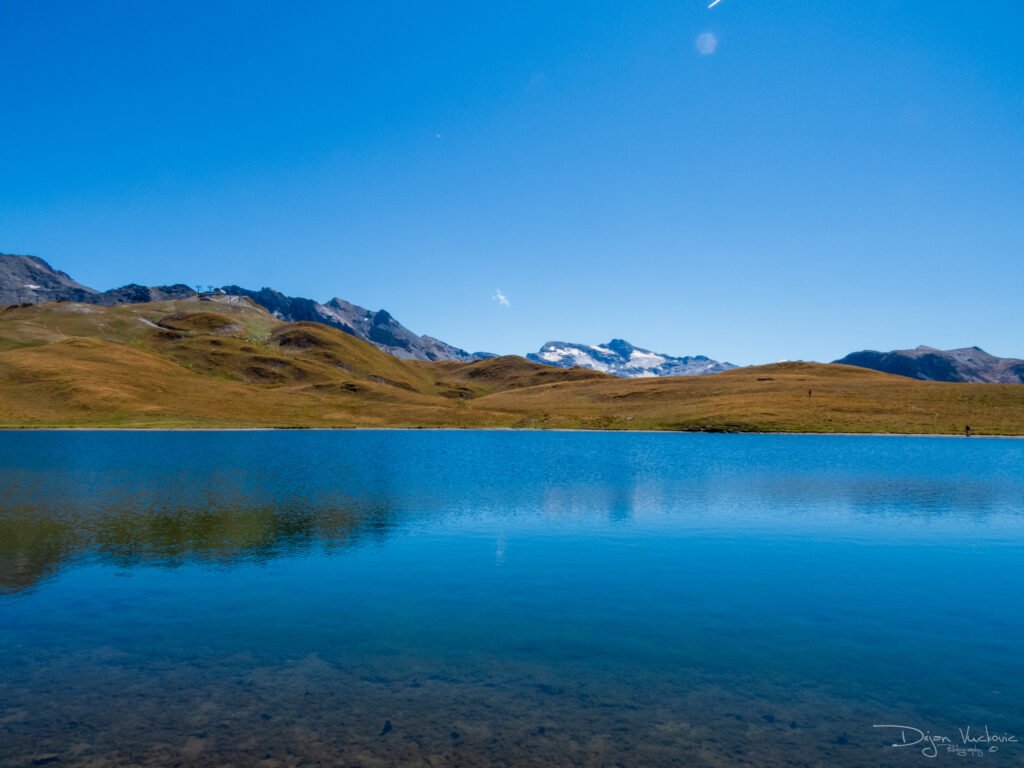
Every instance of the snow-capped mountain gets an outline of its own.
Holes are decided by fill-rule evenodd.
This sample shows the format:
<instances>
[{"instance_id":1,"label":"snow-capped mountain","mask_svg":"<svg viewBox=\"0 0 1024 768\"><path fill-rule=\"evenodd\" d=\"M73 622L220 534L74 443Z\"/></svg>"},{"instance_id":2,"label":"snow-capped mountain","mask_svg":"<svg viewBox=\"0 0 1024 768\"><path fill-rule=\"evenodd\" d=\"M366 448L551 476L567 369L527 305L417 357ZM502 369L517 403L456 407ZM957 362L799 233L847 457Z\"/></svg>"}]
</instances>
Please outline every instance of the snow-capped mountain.
<instances>
[{"instance_id":1,"label":"snow-capped mountain","mask_svg":"<svg viewBox=\"0 0 1024 768\"><path fill-rule=\"evenodd\" d=\"M719 373L735 368L731 363L716 361L702 355L678 357L654 352L637 347L621 339L614 339L606 344L597 346L554 341L546 343L536 354L528 354L527 358L533 362L568 368L577 366L629 378L665 376L689 376Z\"/></svg>"}]
</instances>

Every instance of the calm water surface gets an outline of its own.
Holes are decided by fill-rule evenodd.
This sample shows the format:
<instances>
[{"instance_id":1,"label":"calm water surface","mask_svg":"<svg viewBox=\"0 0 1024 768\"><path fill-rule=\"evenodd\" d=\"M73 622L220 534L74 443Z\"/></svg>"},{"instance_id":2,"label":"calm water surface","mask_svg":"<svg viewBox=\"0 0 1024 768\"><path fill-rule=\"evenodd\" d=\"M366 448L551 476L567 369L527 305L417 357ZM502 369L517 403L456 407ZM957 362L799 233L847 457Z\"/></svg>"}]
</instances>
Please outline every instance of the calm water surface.
<instances>
[{"instance_id":1,"label":"calm water surface","mask_svg":"<svg viewBox=\"0 0 1024 768\"><path fill-rule=\"evenodd\" d=\"M975 753L957 755L939 737L963 747L963 735L1024 736L1024 442L1011 440L801 436L471 432L66 433L0 433L0 766L514 766L799 766L1024 765L1024 743L982 742ZM930 743L894 748L902 733L879 724L913 726L936 737L935 758L921 753Z\"/></svg>"}]
</instances>

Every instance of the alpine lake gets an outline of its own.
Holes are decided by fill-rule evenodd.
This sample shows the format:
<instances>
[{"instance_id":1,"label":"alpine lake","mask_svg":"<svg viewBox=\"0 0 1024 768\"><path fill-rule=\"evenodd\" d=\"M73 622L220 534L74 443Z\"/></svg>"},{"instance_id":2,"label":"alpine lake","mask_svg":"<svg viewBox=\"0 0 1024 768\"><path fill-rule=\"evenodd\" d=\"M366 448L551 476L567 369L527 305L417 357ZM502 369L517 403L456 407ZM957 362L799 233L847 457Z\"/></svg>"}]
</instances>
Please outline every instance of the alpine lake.
<instances>
[{"instance_id":1,"label":"alpine lake","mask_svg":"<svg viewBox=\"0 0 1024 768\"><path fill-rule=\"evenodd\" d=\"M587 432L306 430L221 432L6 432L0 435L0 766L103 766L837 766L1024 765L1024 441L1011 439Z\"/></svg>"}]
</instances>

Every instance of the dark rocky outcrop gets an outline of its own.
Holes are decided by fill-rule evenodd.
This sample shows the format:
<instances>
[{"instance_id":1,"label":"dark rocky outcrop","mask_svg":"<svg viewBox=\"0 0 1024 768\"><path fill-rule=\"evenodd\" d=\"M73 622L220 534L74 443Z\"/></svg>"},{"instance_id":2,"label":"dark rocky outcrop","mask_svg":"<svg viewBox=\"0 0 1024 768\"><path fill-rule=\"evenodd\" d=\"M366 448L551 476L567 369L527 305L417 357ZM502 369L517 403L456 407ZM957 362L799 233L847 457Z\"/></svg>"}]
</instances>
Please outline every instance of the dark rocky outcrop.
<instances>
[{"instance_id":1,"label":"dark rocky outcrop","mask_svg":"<svg viewBox=\"0 0 1024 768\"><path fill-rule=\"evenodd\" d=\"M945 351L926 346L920 346L914 349L884 352L869 350L852 353L834 362L927 381L990 383L1024 383L1024 360L996 357L975 346Z\"/></svg>"},{"instance_id":2,"label":"dark rocky outcrop","mask_svg":"<svg viewBox=\"0 0 1024 768\"><path fill-rule=\"evenodd\" d=\"M118 288L109 290L101 293L101 304L111 305L129 303L143 303L183 299L196 295L196 291L187 285L181 284L166 286L153 286L149 287L136 284L131 284Z\"/></svg>"},{"instance_id":3,"label":"dark rocky outcrop","mask_svg":"<svg viewBox=\"0 0 1024 768\"><path fill-rule=\"evenodd\" d=\"M32 256L0 254L0 305L29 304L62 301L71 301L89 303L98 303L99 292L78 283L65 273L55 269L42 259Z\"/></svg>"}]
</instances>

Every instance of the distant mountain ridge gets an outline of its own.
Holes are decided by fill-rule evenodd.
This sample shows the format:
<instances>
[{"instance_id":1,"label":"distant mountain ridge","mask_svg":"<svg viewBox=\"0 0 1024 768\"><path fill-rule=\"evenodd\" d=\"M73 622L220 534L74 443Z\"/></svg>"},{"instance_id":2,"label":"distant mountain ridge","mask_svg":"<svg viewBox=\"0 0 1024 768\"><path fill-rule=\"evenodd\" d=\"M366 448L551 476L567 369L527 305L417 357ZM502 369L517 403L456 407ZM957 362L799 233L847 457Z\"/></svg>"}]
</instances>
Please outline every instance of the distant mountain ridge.
<instances>
[{"instance_id":1,"label":"distant mountain ridge","mask_svg":"<svg viewBox=\"0 0 1024 768\"><path fill-rule=\"evenodd\" d=\"M373 344L383 351L401 359L436 361L446 360L468 362L497 356L486 352L471 353L432 337L418 335L401 324L386 310L372 311L336 297L324 304L306 298L290 297L270 288L265 288L255 291L232 285L220 289L227 294L248 297L280 319L288 321L311 321L329 325Z\"/></svg>"},{"instance_id":2,"label":"distant mountain ridge","mask_svg":"<svg viewBox=\"0 0 1024 768\"><path fill-rule=\"evenodd\" d=\"M401 324L387 310L372 311L336 297L323 304L307 298L289 296L268 287L255 291L231 284L216 291L246 298L287 322L309 321L331 326L371 344L395 357L407 360L468 362L497 356L486 352L468 352L430 336L418 335ZM183 299L198 295L192 287L184 284L149 286L130 284L103 292L83 285L38 257L0 253L0 306L57 302L72 302L104 306L147 303ZM1024 384L1024 360L992 356L978 347L944 350L921 345L914 349L885 352L870 350L855 352L833 362L926 381ZM737 366L701 355L677 357L637 347L620 338L599 346L553 340L525 358L533 362L561 368L578 367L626 378L708 375L733 369Z\"/></svg>"},{"instance_id":3,"label":"distant mountain ridge","mask_svg":"<svg viewBox=\"0 0 1024 768\"><path fill-rule=\"evenodd\" d=\"M914 349L883 352L868 350L852 353L834 362L927 381L983 383L1024 383L1024 360L992 356L977 346L944 351L926 346L919 346Z\"/></svg>"},{"instance_id":4,"label":"distant mountain ridge","mask_svg":"<svg viewBox=\"0 0 1024 768\"><path fill-rule=\"evenodd\" d=\"M247 297L283 321L311 321L329 325L373 344L383 351L402 359L434 361L438 360L469 361L494 357L491 353L470 353L432 337L418 335L404 326L385 310L374 312L336 297L323 305L311 299L287 296L267 287L256 291L233 285L218 290L226 294ZM150 287L132 284L102 292L81 284L38 257L0 253L0 305L33 304L64 301L107 306L152 302L188 298L198 293L186 284Z\"/></svg>"},{"instance_id":5,"label":"distant mountain ridge","mask_svg":"<svg viewBox=\"0 0 1024 768\"><path fill-rule=\"evenodd\" d=\"M607 373L624 378L636 378L670 376L694 376L720 373L737 367L733 364L714 360L702 355L678 357L654 352L633 345L623 339L614 339L603 345L591 345L554 341L548 342L536 353L527 354L527 359L533 362L567 368L576 366Z\"/></svg>"}]
</instances>

